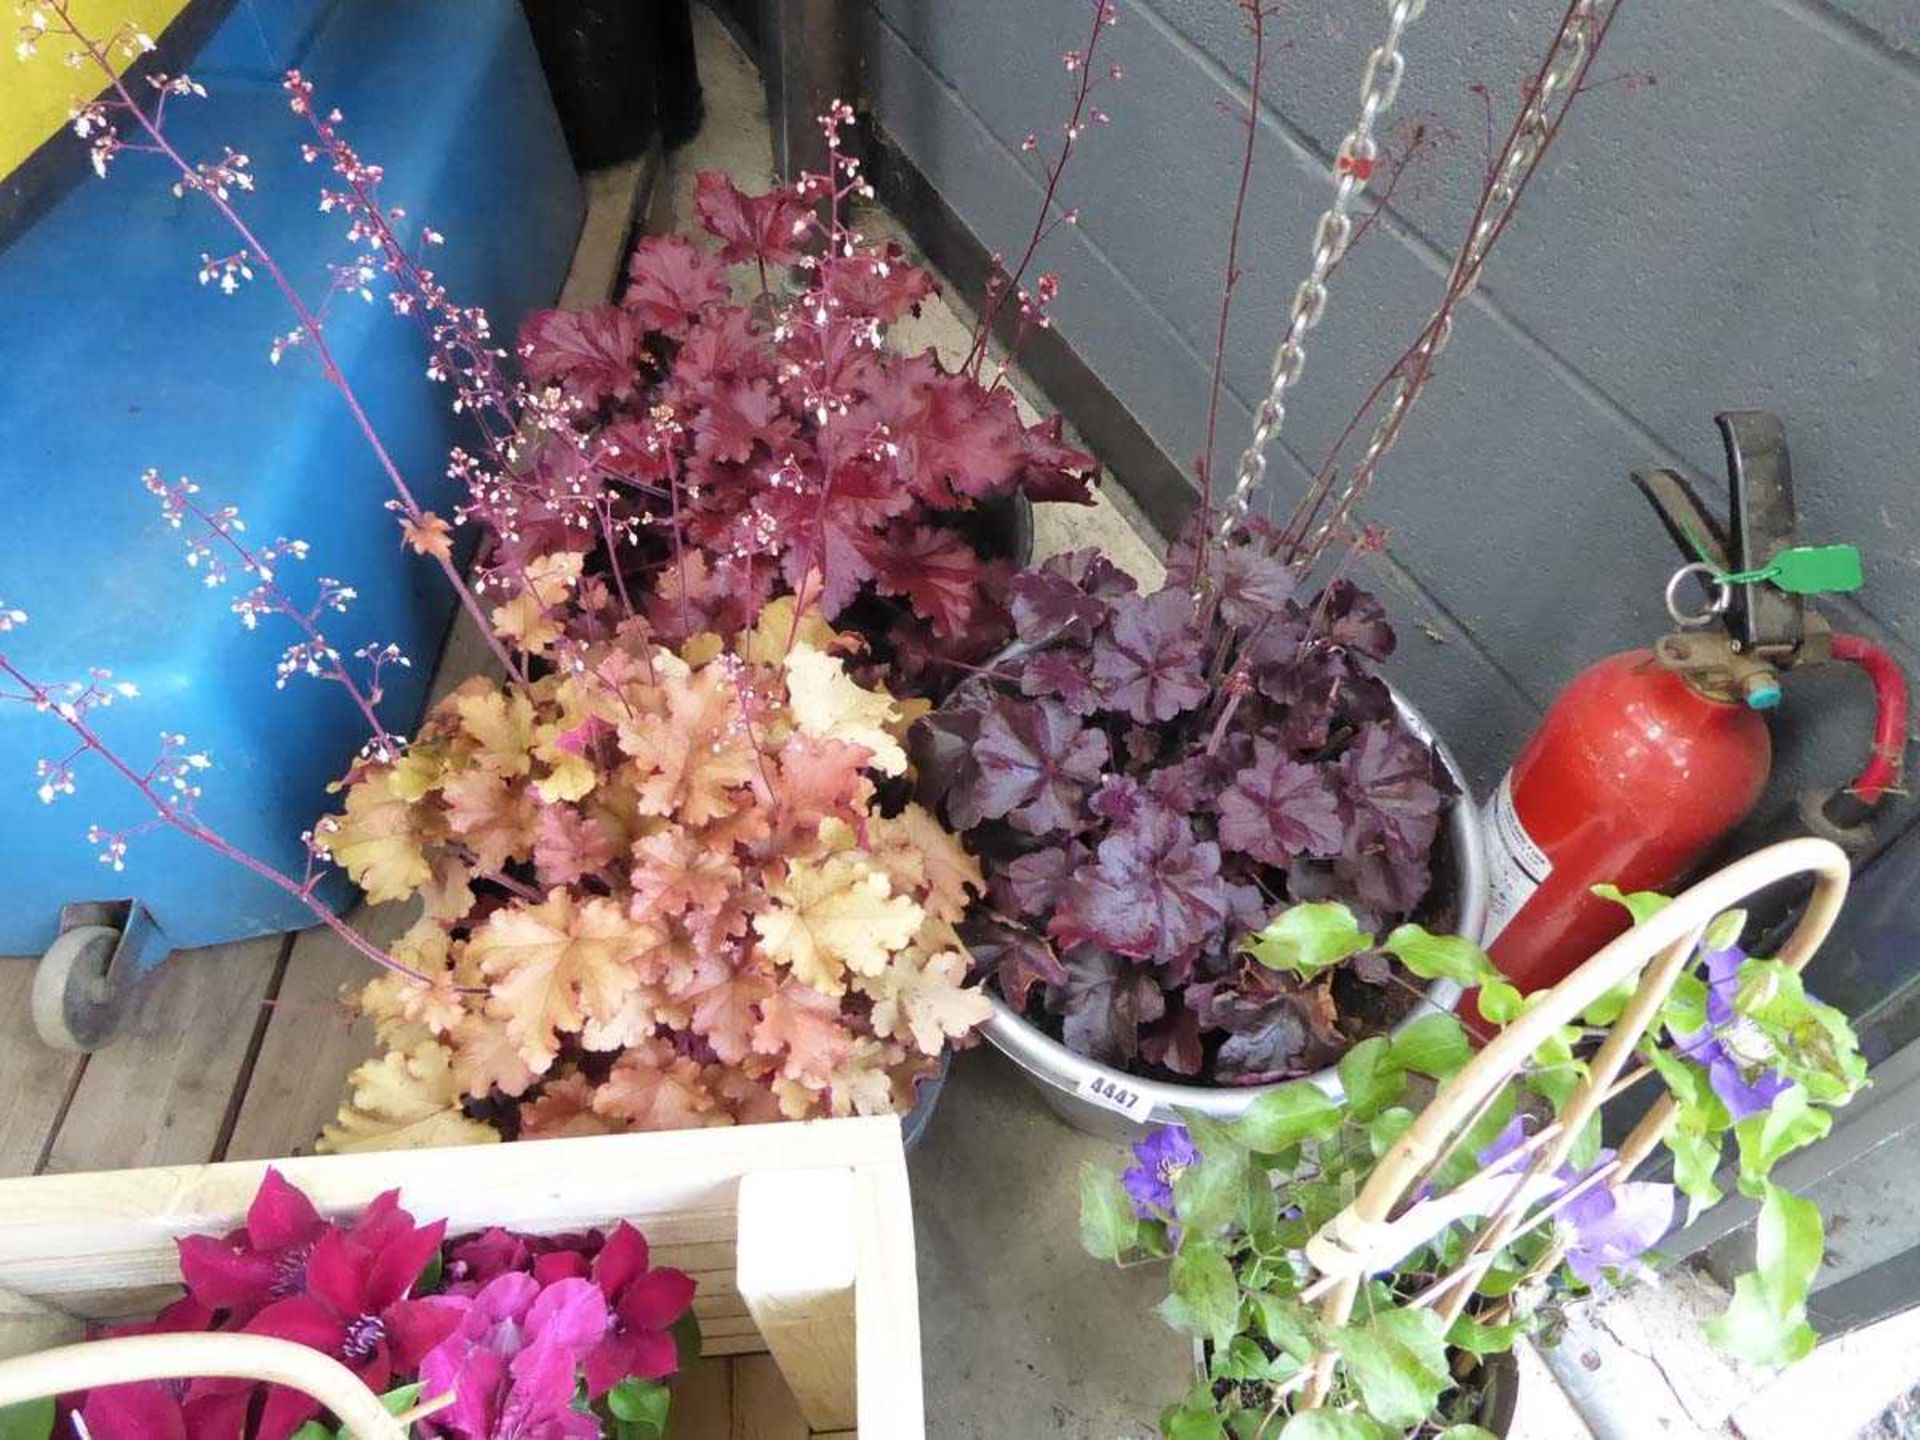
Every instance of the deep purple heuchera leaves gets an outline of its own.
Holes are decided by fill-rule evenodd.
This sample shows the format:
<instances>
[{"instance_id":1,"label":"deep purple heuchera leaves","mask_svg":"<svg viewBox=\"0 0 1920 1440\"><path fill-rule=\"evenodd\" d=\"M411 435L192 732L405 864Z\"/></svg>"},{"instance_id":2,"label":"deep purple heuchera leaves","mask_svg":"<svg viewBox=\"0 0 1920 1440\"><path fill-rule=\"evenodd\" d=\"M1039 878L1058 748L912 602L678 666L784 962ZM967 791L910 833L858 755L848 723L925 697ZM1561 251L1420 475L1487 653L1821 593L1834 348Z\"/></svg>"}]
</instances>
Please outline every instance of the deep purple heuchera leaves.
<instances>
[{"instance_id":1,"label":"deep purple heuchera leaves","mask_svg":"<svg viewBox=\"0 0 1920 1440\"><path fill-rule=\"evenodd\" d=\"M419 1424L425 1433L461 1440L581 1440L602 1434L602 1422L577 1402L599 1400L624 1380L652 1381L674 1373L679 1357L671 1330L690 1307L695 1282L677 1270L652 1267L645 1239L624 1222L611 1233L540 1238L496 1229L444 1245L445 1222L418 1226L390 1191L347 1224L329 1221L277 1171L269 1171L242 1229L224 1238L190 1236L179 1244L187 1295L152 1322L115 1329L114 1334L228 1331L277 1336L334 1356L378 1393L418 1380L430 1396L453 1392L456 1403ZM202 1379L102 1387L75 1399L74 1407L92 1440L284 1440L320 1413L305 1393L241 1380ZM440 1283L436 1293L420 1294L438 1256Z\"/></svg>"},{"instance_id":2,"label":"deep purple heuchera leaves","mask_svg":"<svg viewBox=\"0 0 1920 1440\"><path fill-rule=\"evenodd\" d=\"M1235 942L1294 900L1341 898L1381 933L1417 909L1430 885L1429 859L1451 791L1429 745L1400 722L1373 666L1392 652L1394 636L1374 598L1344 578L1307 598L1259 534L1210 550L1203 596L1194 598L1199 552L1191 540L1174 547L1165 588L1149 595L1093 551L1058 555L1013 578L1006 591L1015 641L916 729L922 785L983 859L992 905L965 933L979 966L1011 1004L1053 1028L1077 1051L1140 1073L1251 1084L1327 1064L1346 1044L1331 985L1380 984L1389 977L1384 960L1308 983L1264 968L1236 951Z\"/></svg>"}]
</instances>

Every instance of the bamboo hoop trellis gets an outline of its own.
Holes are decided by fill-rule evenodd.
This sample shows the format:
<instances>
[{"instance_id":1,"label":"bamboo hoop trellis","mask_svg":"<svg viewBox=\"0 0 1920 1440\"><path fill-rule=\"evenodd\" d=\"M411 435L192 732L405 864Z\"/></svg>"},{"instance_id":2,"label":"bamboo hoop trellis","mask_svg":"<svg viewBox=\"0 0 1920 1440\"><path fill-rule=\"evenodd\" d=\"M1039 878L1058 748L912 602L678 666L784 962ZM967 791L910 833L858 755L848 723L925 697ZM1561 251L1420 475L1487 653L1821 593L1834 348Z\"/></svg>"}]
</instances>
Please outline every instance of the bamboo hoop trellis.
<instances>
[{"instance_id":1,"label":"bamboo hoop trellis","mask_svg":"<svg viewBox=\"0 0 1920 1440\"><path fill-rule=\"evenodd\" d=\"M1601 949L1492 1040L1438 1092L1417 1120L1381 1158L1354 1200L1310 1240L1305 1253L1320 1275L1302 1293L1331 1328L1347 1324L1366 1276L1396 1264L1401 1256L1378 1253L1390 1220L1545 1041L1603 997L1638 976L1638 983L1560 1117L1529 1140L1525 1164L1510 1168L1515 1184L1507 1202L1483 1220L1459 1263L1409 1302L1416 1308L1433 1307L1449 1326L1458 1318L1499 1250L1522 1234L1543 1225L1586 1189L1623 1182L1641 1165L1675 1122L1674 1099L1664 1094L1629 1134L1612 1163L1544 1205L1523 1195L1526 1180L1555 1173L1602 1102L1639 1080L1647 1071L1621 1074L1715 917L1780 881L1811 875L1814 887L1798 923L1775 957L1796 971L1805 965L1832 929L1848 888L1851 868L1843 851L1824 839L1804 838L1779 843L1731 863ZM1303 1391L1297 1409L1319 1408L1328 1399L1337 1355L1326 1350L1293 1381ZM1535 1271L1544 1276L1558 1264L1563 1248L1555 1243Z\"/></svg>"},{"instance_id":2,"label":"bamboo hoop trellis","mask_svg":"<svg viewBox=\"0 0 1920 1440\"><path fill-rule=\"evenodd\" d=\"M211 1377L250 1380L287 1386L304 1392L330 1411L356 1440L408 1440L411 1420L435 1407L431 1405L397 1418L353 1372L329 1355L295 1342L259 1334L178 1333L129 1336L79 1343L0 1362L0 1411L16 1404L113 1385L146 1381Z\"/></svg>"}]
</instances>

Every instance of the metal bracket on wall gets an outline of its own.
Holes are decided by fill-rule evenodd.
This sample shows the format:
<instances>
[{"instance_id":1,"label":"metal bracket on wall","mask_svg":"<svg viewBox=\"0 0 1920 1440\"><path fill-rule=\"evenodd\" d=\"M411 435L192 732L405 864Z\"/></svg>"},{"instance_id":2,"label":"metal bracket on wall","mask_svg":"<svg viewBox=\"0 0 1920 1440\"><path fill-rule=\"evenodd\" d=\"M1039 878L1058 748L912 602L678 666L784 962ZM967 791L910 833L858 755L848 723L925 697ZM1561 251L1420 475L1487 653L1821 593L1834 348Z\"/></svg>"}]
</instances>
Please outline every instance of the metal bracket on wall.
<instances>
[{"instance_id":1,"label":"metal bracket on wall","mask_svg":"<svg viewBox=\"0 0 1920 1440\"><path fill-rule=\"evenodd\" d=\"M819 119L831 102L839 98L859 108L863 65L858 33L865 7L847 4L844 0L759 0L758 26L775 170L783 180L794 181L802 172L825 172L826 150Z\"/></svg>"}]
</instances>

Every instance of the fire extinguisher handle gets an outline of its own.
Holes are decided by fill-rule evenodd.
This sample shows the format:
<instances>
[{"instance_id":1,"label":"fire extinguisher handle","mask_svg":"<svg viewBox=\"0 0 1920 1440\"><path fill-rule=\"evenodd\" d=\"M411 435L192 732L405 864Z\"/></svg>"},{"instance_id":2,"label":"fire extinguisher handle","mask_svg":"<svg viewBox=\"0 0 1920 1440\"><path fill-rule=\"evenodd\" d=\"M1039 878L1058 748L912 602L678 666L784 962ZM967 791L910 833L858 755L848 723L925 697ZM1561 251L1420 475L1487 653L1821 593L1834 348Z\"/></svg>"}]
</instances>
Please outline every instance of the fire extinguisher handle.
<instances>
[{"instance_id":1,"label":"fire extinguisher handle","mask_svg":"<svg viewBox=\"0 0 1920 1440\"><path fill-rule=\"evenodd\" d=\"M1704 504L1688 479L1673 469L1657 468L1633 473L1631 478L1653 506L1659 518L1687 562L1705 561L1722 574L1731 570L1724 529L1718 520Z\"/></svg>"},{"instance_id":2,"label":"fire extinguisher handle","mask_svg":"<svg viewBox=\"0 0 1920 1440\"><path fill-rule=\"evenodd\" d=\"M1723 439L1729 483L1729 558L1735 571L1755 575L1797 541L1797 517L1790 455L1783 421L1768 411L1728 411L1715 416ZM1759 581L1736 584L1726 620L1734 639L1747 654L1793 657L1806 637L1805 602L1801 596Z\"/></svg>"}]
</instances>

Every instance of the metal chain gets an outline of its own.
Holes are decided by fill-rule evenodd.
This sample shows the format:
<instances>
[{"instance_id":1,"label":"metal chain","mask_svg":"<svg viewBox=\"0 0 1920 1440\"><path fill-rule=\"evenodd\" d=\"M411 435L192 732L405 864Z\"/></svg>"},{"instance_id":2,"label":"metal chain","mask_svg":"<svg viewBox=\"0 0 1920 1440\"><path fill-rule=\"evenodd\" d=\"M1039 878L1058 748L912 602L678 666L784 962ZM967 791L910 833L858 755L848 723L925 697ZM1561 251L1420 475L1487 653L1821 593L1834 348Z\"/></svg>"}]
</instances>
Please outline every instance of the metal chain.
<instances>
[{"instance_id":1,"label":"metal chain","mask_svg":"<svg viewBox=\"0 0 1920 1440\"><path fill-rule=\"evenodd\" d=\"M1295 291L1287 324L1271 368L1268 391L1257 410L1251 440L1240 460L1234 486L1221 509L1219 536L1224 541L1245 518L1254 491L1265 476L1267 448L1283 426L1287 393L1299 380L1305 364L1304 336L1324 317L1328 299L1326 280L1352 239L1351 207L1369 182L1379 152L1373 131L1396 99L1406 66L1399 46L1407 26L1424 12L1428 0L1392 0L1385 37L1369 56L1362 75L1360 117L1336 150L1332 171L1336 186L1334 198L1316 225L1310 274Z\"/></svg>"},{"instance_id":2,"label":"metal chain","mask_svg":"<svg viewBox=\"0 0 1920 1440\"><path fill-rule=\"evenodd\" d=\"M1553 53L1523 111L1501 168L1490 184L1480 218L1452 270L1447 295L1431 317L1420 342L1402 367L1400 384L1352 476L1362 484L1396 440L1404 414L1423 387L1433 365L1452 337L1452 310L1476 288L1489 247L1515 206L1521 184L1553 131L1549 116L1558 99L1575 85L1586 64L1601 0L1582 0L1558 33ZM1315 532L1305 553L1316 554L1344 519L1350 499L1337 506Z\"/></svg>"}]
</instances>

